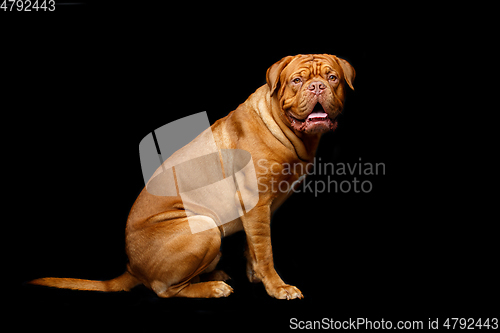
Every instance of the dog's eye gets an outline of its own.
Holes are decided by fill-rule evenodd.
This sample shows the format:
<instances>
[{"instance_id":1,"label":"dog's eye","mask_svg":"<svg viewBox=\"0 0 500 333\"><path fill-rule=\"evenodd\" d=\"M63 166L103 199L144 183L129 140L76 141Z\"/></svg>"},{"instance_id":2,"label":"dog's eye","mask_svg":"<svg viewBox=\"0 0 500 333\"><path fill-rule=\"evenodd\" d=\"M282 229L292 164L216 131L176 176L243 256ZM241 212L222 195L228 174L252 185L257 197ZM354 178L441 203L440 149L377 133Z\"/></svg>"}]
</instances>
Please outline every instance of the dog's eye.
<instances>
[{"instance_id":1,"label":"dog's eye","mask_svg":"<svg viewBox=\"0 0 500 333\"><path fill-rule=\"evenodd\" d=\"M302 80L299 78L295 78L292 82L296 84L300 83Z\"/></svg>"},{"instance_id":2,"label":"dog's eye","mask_svg":"<svg viewBox=\"0 0 500 333\"><path fill-rule=\"evenodd\" d=\"M332 81L336 81L337 79L338 78L334 75L332 74L328 76L328 79Z\"/></svg>"}]
</instances>

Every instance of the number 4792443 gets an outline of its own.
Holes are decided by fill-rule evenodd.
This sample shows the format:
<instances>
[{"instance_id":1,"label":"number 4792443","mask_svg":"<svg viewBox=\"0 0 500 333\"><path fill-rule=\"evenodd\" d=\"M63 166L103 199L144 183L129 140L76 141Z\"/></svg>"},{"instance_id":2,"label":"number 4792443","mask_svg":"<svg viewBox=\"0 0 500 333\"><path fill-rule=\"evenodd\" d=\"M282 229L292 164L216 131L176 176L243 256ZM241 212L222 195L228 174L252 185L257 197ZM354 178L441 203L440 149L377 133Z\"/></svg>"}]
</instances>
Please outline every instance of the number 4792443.
<instances>
[{"instance_id":1,"label":"number 4792443","mask_svg":"<svg viewBox=\"0 0 500 333\"><path fill-rule=\"evenodd\" d=\"M444 323L443 326L449 329L453 329L457 328L464 329L483 329L481 328L488 329L498 329L498 318L487 318L482 320L481 318L476 319L474 318L447 318Z\"/></svg>"},{"instance_id":2,"label":"number 4792443","mask_svg":"<svg viewBox=\"0 0 500 333\"><path fill-rule=\"evenodd\" d=\"M30 0L4 0L0 6L3 11L40 11L55 11L55 0L44 0L42 1L36 0L33 2Z\"/></svg>"}]
</instances>

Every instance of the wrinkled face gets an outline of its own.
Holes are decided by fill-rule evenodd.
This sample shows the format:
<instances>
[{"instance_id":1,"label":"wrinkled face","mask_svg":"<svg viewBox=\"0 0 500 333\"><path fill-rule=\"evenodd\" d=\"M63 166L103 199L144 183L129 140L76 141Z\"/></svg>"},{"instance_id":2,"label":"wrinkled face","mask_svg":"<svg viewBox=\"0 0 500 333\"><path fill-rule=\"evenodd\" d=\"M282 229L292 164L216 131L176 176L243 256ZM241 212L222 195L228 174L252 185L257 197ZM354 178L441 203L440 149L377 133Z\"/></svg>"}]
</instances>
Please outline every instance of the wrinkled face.
<instances>
[{"instance_id":1,"label":"wrinkled face","mask_svg":"<svg viewBox=\"0 0 500 333\"><path fill-rule=\"evenodd\" d=\"M323 133L335 129L337 125L337 117L342 111L345 98L345 80L351 88L355 73L353 68L345 60L329 55L300 55L293 57L287 57L283 59L268 70L268 82L274 78L269 75L276 74L273 92L278 100L289 126L299 132L303 132L307 134L314 134Z\"/></svg>"}]
</instances>

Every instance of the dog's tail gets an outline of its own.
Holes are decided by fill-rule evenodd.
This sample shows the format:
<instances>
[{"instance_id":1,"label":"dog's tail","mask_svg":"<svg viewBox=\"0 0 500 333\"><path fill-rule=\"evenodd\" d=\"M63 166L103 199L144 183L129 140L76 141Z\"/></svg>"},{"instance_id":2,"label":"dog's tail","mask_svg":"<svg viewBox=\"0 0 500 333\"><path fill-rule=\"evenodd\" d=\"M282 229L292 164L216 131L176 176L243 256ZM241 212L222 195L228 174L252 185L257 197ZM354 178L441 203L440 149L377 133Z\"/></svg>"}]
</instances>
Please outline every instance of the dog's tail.
<instances>
[{"instance_id":1,"label":"dog's tail","mask_svg":"<svg viewBox=\"0 0 500 333\"><path fill-rule=\"evenodd\" d=\"M122 291L128 291L140 283L141 282L127 271L119 277L110 280L104 281L89 280L68 278L41 278L30 281L29 284L46 286L66 289L113 292Z\"/></svg>"}]
</instances>

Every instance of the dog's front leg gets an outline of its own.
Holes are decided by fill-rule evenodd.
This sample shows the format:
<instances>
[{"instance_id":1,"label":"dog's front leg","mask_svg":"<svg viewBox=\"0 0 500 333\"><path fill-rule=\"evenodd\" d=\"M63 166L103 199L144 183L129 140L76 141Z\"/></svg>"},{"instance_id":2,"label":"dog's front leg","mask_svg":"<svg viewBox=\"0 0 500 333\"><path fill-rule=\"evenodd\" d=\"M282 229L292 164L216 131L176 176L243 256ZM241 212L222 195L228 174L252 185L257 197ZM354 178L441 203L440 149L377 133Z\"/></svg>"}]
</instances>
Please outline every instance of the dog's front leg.
<instances>
[{"instance_id":1,"label":"dog's front leg","mask_svg":"<svg viewBox=\"0 0 500 333\"><path fill-rule=\"evenodd\" d=\"M300 290L294 286L285 284L276 271L274 266L271 242L270 227L270 222L271 212L269 206L257 206L241 217L246 235L248 248L246 255L249 262L248 272L249 279L253 282L262 281L268 294L273 297L280 299L289 299L302 298L303 296Z\"/></svg>"}]
</instances>

